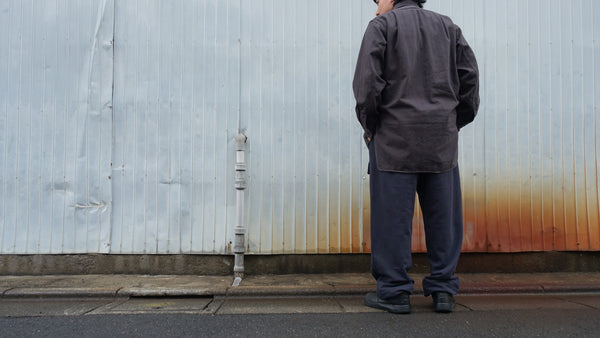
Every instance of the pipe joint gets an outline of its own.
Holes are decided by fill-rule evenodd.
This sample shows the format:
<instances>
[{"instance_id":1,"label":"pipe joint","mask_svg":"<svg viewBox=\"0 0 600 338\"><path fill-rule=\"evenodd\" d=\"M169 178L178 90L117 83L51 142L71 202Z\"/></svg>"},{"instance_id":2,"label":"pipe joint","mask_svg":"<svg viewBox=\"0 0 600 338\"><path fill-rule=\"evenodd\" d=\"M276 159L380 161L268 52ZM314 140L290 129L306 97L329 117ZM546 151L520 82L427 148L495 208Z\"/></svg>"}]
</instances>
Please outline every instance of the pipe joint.
<instances>
[{"instance_id":1,"label":"pipe joint","mask_svg":"<svg viewBox=\"0 0 600 338\"><path fill-rule=\"evenodd\" d=\"M247 139L247 138L244 134L240 133L235 136L236 148L237 151L243 151L245 150L245 146Z\"/></svg>"}]
</instances>

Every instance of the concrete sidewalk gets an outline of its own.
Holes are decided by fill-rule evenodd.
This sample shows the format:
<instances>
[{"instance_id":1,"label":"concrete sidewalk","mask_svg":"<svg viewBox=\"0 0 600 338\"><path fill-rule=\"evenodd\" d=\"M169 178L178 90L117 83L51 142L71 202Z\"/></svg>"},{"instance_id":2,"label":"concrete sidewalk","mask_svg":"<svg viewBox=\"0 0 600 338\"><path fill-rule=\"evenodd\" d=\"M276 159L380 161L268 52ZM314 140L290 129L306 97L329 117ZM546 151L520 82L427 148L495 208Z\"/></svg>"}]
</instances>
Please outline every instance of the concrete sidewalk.
<instances>
[{"instance_id":1,"label":"concrete sidewalk","mask_svg":"<svg viewBox=\"0 0 600 338\"><path fill-rule=\"evenodd\" d=\"M247 276L238 287L232 286L233 278L229 276L151 275L66 275L44 276L0 276L0 294L3 299L26 298L67 298L152 297L256 297L285 296L356 296L375 290L375 280L368 274L299 274L295 275L267 275ZM575 293L583 292L600 293L600 272L596 273L573 273L465 274L459 274L461 281L461 294L526 294ZM415 274L415 294L422 294L421 275Z\"/></svg>"}]
</instances>

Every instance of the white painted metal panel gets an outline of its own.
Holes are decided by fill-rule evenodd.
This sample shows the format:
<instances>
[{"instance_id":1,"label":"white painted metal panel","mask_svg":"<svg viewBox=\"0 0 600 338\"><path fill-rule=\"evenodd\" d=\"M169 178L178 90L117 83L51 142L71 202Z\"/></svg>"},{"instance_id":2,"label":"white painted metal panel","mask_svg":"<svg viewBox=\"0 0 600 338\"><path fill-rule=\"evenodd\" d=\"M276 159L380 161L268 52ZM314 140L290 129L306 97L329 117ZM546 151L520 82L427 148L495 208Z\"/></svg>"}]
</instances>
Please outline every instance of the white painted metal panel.
<instances>
[{"instance_id":1,"label":"white painted metal panel","mask_svg":"<svg viewBox=\"0 0 600 338\"><path fill-rule=\"evenodd\" d=\"M365 1L285 2L268 0L244 2L242 6L242 87L241 104L242 116L247 116L247 129L249 152L248 244L250 253L302 253L363 252L365 242L361 210L364 200L365 176L365 148L360 137L360 129L354 117L354 101L351 86L356 56L364 29L374 10L373 4Z\"/></svg>"},{"instance_id":2,"label":"white painted metal panel","mask_svg":"<svg viewBox=\"0 0 600 338\"><path fill-rule=\"evenodd\" d=\"M597 158L596 93L598 46L594 38L598 36L598 5L592 0L557 1L509 1L486 3L465 0L439 4L433 1L428 7L448 14L461 26L476 52L480 64L482 85L481 89L482 99L481 115L472 126L461 132L461 167L465 215L465 251L498 251L507 252L553 250L596 250L600 247Z\"/></svg>"},{"instance_id":3,"label":"white painted metal panel","mask_svg":"<svg viewBox=\"0 0 600 338\"><path fill-rule=\"evenodd\" d=\"M228 254L235 224L234 137L241 129L248 137L248 249L251 254L369 252L369 215L367 154L355 116L351 84L356 56L366 23L374 16L375 5L369 0L293 1L255 0L116 1L0 1L0 214L0 253L191 253ZM465 219L465 251L600 250L598 170L599 128L597 124L600 70L600 6L593 0L534 0L524 1L430 0L425 7L452 16L476 52L480 64L482 105L478 119L460 132L460 153ZM425 251L422 219L416 211L413 250Z\"/></svg>"},{"instance_id":4,"label":"white painted metal panel","mask_svg":"<svg viewBox=\"0 0 600 338\"><path fill-rule=\"evenodd\" d=\"M153 1L116 3L115 92L113 253L225 253L232 238L233 219L233 137L240 128L248 134L249 182L248 196L249 250L258 253L295 252L361 252L364 243L361 213L365 181L362 142L354 136L360 131L354 120L351 80L356 52L368 17L362 14L373 6L354 0L348 6L333 2L324 7L273 1L192 1L170 4ZM337 8L341 8L343 16L336 15Z\"/></svg>"},{"instance_id":5,"label":"white painted metal panel","mask_svg":"<svg viewBox=\"0 0 600 338\"><path fill-rule=\"evenodd\" d=\"M233 236L235 208L235 195L233 187L234 167L234 138L238 130L239 104L239 53L240 1L121 1L116 3L115 36L114 147L113 190L114 201L112 243L112 253L226 253Z\"/></svg>"},{"instance_id":6,"label":"white painted metal panel","mask_svg":"<svg viewBox=\"0 0 600 338\"><path fill-rule=\"evenodd\" d=\"M112 63L113 1L5 1L0 2L1 41L0 58L1 67L0 76L0 151L2 155L0 174L0 252L10 254L26 254L109 252L111 193L110 186Z\"/></svg>"}]
</instances>

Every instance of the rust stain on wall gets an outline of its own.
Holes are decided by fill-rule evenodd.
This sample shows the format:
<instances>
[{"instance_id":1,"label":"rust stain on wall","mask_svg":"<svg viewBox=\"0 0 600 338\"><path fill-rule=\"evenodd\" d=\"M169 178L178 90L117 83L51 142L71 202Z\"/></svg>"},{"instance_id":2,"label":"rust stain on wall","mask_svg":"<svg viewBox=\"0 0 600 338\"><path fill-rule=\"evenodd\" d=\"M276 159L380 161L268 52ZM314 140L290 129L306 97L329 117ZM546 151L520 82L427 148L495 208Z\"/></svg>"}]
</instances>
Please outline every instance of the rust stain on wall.
<instances>
[{"instance_id":1,"label":"rust stain on wall","mask_svg":"<svg viewBox=\"0 0 600 338\"><path fill-rule=\"evenodd\" d=\"M492 188L488 187L486 195L476 199L471 194L463 192L464 235L463 252L518 252L564 250L569 251L591 251L600 250L600 231L598 202L594 199L577 201L573 191L564 193L562 189L554 190L548 187L534 187L526 194L514 187L510 189L503 185L498 185ZM422 215L417 199L415 206L415 211L413 221L412 252L426 252L425 237ZM367 197L363 210L363 221L365 225L365 233L369 233L369 209ZM368 249L368 237L366 242L364 247Z\"/></svg>"},{"instance_id":2,"label":"rust stain on wall","mask_svg":"<svg viewBox=\"0 0 600 338\"><path fill-rule=\"evenodd\" d=\"M361 224L365 224L360 216L360 200L359 196L352 195L352 212L351 235L352 233L351 242L351 252L358 253L362 252L362 238L361 234L362 234ZM367 226L364 227L367 228Z\"/></svg>"}]
</instances>

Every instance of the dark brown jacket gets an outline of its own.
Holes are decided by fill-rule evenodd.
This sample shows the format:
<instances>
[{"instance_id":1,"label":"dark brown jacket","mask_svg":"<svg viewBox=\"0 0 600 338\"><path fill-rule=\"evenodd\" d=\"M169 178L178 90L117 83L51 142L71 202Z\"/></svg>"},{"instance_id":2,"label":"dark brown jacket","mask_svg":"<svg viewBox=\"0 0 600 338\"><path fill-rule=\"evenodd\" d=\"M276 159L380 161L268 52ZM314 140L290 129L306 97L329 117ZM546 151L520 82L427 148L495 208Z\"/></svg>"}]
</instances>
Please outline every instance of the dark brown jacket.
<instances>
[{"instance_id":1,"label":"dark brown jacket","mask_svg":"<svg viewBox=\"0 0 600 338\"><path fill-rule=\"evenodd\" d=\"M373 138L379 170L397 172L445 172L457 166L458 141L458 130L473 120L479 107L478 81L478 68L474 54L462 34L460 28L447 17L418 7L413 0L404 0L394 6L393 10L373 19L367 27L359 53L353 84L354 94L357 102L356 114L364 130L365 141Z\"/></svg>"}]
</instances>

